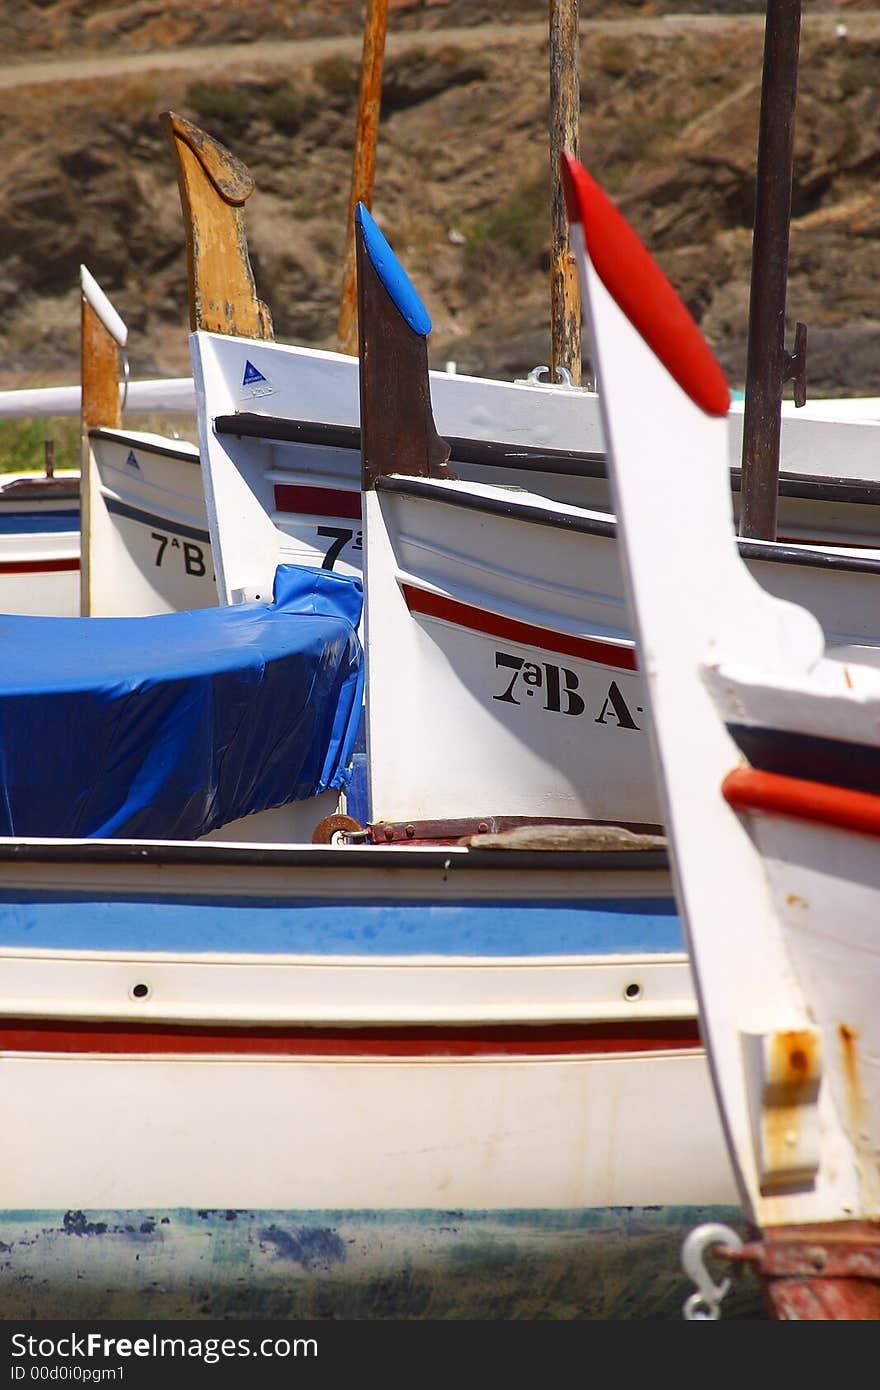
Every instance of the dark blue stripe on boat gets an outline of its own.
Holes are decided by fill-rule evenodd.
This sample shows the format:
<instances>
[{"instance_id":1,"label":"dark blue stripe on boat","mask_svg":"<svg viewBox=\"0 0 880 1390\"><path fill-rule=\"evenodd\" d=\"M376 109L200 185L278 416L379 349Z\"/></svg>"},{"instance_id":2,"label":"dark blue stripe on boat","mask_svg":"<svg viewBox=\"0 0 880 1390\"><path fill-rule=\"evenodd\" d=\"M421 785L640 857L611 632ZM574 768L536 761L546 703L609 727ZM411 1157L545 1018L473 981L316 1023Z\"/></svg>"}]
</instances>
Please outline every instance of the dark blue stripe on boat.
<instances>
[{"instance_id":1,"label":"dark blue stripe on boat","mask_svg":"<svg viewBox=\"0 0 880 1390\"><path fill-rule=\"evenodd\" d=\"M319 955L392 956L431 955L480 957L680 953L686 948L672 897L571 900L442 900L407 902L378 899L296 900L215 898L210 895L145 899L24 892L4 895L0 907L0 947L62 950L279 953Z\"/></svg>"},{"instance_id":2,"label":"dark blue stripe on boat","mask_svg":"<svg viewBox=\"0 0 880 1390\"><path fill-rule=\"evenodd\" d=\"M361 825L366 825L369 819L368 774L366 746L365 718L362 712L356 736L351 765L352 769L351 778L346 789L346 812Z\"/></svg>"},{"instance_id":3,"label":"dark blue stripe on boat","mask_svg":"<svg viewBox=\"0 0 880 1390\"><path fill-rule=\"evenodd\" d=\"M880 747L766 727L729 723L728 731L753 768L834 786L876 794L880 793Z\"/></svg>"},{"instance_id":4,"label":"dark blue stripe on boat","mask_svg":"<svg viewBox=\"0 0 880 1390\"><path fill-rule=\"evenodd\" d=\"M113 513L152 527L156 527L161 531L206 543L210 543L210 533L206 530L171 521L165 516L156 515L110 498L105 499L107 510Z\"/></svg>"},{"instance_id":5,"label":"dark blue stripe on boat","mask_svg":"<svg viewBox=\"0 0 880 1390\"><path fill-rule=\"evenodd\" d=\"M20 512L0 511L0 535L16 534L63 533L78 532L80 528L80 520L79 507L63 511L24 511Z\"/></svg>"}]
</instances>

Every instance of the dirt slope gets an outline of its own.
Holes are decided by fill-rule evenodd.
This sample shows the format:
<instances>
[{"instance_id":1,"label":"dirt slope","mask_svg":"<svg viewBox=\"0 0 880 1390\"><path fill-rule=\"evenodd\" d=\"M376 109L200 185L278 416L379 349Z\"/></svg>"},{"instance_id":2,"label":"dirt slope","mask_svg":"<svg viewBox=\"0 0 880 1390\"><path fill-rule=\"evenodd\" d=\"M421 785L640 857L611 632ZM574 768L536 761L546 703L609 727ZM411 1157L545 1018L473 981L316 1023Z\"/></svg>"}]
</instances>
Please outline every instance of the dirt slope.
<instances>
[{"instance_id":1,"label":"dirt slope","mask_svg":"<svg viewBox=\"0 0 880 1390\"><path fill-rule=\"evenodd\" d=\"M255 275L280 339L334 348L360 61L362 8L344 0L188 4L4 1L0 7L6 61L0 68L0 330L3 386L77 379L79 266L85 262L128 321L134 375L188 373L185 249L174 168L158 123L159 112L174 108L222 140L252 168L258 189L245 210ZM455 360L459 370L509 378L549 359L549 254L548 51L545 0L493 6L442 0L391 0L373 210L432 312L431 361ZM743 384L763 28L763 15L663 13L661 6L593 6L581 0L581 156L631 218L699 319L736 387ZM809 380L812 393L880 394L877 292L880 19L853 5L807 13L802 30L788 314L809 326Z\"/></svg>"}]
</instances>

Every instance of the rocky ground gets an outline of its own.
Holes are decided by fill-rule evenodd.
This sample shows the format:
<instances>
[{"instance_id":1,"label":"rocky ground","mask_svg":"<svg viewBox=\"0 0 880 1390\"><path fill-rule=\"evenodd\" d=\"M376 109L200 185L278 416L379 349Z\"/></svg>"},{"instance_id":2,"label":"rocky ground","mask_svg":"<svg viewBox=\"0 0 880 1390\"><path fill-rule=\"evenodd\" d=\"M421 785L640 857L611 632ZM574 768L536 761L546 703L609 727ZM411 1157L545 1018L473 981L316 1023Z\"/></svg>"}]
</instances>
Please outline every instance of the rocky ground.
<instances>
[{"instance_id":1,"label":"rocky ground","mask_svg":"<svg viewBox=\"0 0 880 1390\"><path fill-rule=\"evenodd\" d=\"M78 379L78 265L86 263L129 323L131 369L136 377L188 374L185 247L174 166L157 117L168 108L183 114L228 145L252 170L257 186L245 212L255 278L281 340L335 348L360 63L363 6L348 0L201 1L2 0L0 10L0 385L44 384ZM391 0L373 210L431 311L431 363L456 362L459 371L509 378L548 360L550 211L548 0L507 0L504 5L451 0ZM636 226L696 315L736 388L744 384L763 14L737 15L735 6L602 4L580 0L580 155ZM789 346L796 318L808 324L810 392L880 395L880 308L875 284L880 234L880 14L853 5L809 8L802 25L788 303Z\"/></svg>"}]
</instances>

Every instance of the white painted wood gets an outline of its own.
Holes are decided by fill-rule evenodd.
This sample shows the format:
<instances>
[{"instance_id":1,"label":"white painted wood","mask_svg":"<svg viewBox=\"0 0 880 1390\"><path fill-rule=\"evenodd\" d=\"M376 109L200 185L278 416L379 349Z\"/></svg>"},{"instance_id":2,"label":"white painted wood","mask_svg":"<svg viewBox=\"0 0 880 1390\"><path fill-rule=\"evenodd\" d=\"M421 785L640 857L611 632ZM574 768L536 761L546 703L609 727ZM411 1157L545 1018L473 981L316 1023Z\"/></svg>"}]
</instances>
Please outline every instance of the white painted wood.
<instances>
[{"instance_id":1,"label":"white painted wood","mask_svg":"<svg viewBox=\"0 0 880 1390\"><path fill-rule=\"evenodd\" d=\"M0 534L0 611L22 615L70 617L79 615L79 572L80 538L78 531L71 532L19 533ZM65 569L54 568L59 562L70 567Z\"/></svg>"},{"instance_id":2,"label":"white painted wood","mask_svg":"<svg viewBox=\"0 0 880 1390\"><path fill-rule=\"evenodd\" d=\"M127 326L101 287L86 266L81 264L80 269L81 293L107 331L120 348L124 348L127 342L128 332Z\"/></svg>"},{"instance_id":3,"label":"white painted wood","mask_svg":"<svg viewBox=\"0 0 880 1390\"><path fill-rule=\"evenodd\" d=\"M152 433L125 431L92 432L89 443L95 472L89 541L92 557L92 616L138 616L216 606L217 599L198 447L185 440L172 440Z\"/></svg>"},{"instance_id":4,"label":"white painted wood","mask_svg":"<svg viewBox=\"0 0 880 1390\"><path fill-rule=\"evenodd\" d=\"M41 417L61 417L78 416L81 411L81 386L76 385L28 388L0 391L0 418L7 419ZM120 399L125 398L126 409L130 412L184 414L193 414L196 404L192 377L132 381L126 386L120 383Z\"/></svg>"},{"instance_id":5,"label":"white painted wood","mask_svg":"<svg viewBox=\"0 0 880 1390\"><path fill-rule=\"evenodd\" d=\"M735 1201L703 1057L672 1052L621 1058L364 1059L114 1058L2 1055L0 1103L16 1120L7 1137L4 1194L5 1209L67 1209L75 1192L77 1206L100 1210L142 1206L323 1209L442 1209L581 1208L664 1203L725 1203ZM58 1162L61 1135L65 1162Z\"/></svg>"},{"instance_id":6,"label":"white painted wood","mask_svg":"<svg viewBox=\"0 0 880 1390\"><path fill-rule=\"evenodd\" d=\"M365 521L336 512L306 518L278 507L279 488L325 488L347 498L358 485L357 457L346 449L217 434L214 419L244 411L274 418L354 425L358 419L357 362L345 356L197 332L191 339L215 565L221 597L270 585L278 562L326 563L334 537L343 541L334 563L342 572L360 572L367 551L365 634L368 654L367 730L371 820L424 820L486 815L555 816L654 824L662 819L645 738L647 704L641 675L565 655L565 638L573 636L615 644L631 658L632 641L616 544L606 536L577 534L535 524L527 512L552 510L599 524L608 516L525 488L529 474L504 475L502 487L476 466L467 480L428 483L437 503L381 493L365 499ZM593 394L530 384L509 385L436 373L430 378L435 415L441 434L583 450L601 447ZM876 642L880 576L754 558L751 569L774 593L809 605L836 646ZM544 630L540 642L500 638L448 620L410 615L402 593L407 586L493 616ZM497 517L444 504L467 493L505 503L512 516ZM518 659L531 682L503 698ZM569 683L557 710L546 682ZM665 487L676 466L672 456L656 470ZM576 492L579 479L555 478L558 485ZM747 545L755 556L769 548Z\"/></svg>"},{"instance_id":7,"label":"white painted wood","mask_svg":"<svg viewBox=\"0 0 880 1390\"><path fill-rule=\"evenodd\" d=\"M704 415L665 370L600 281L577 228L573 234L593 343L598 357L606 434L613 452L613 490L621 528L621 549L650 703L656 764L674 856L676 891L684 920L718 1100L746 1206L759 1226L880 1216L879 1150L880 1042L875 1005L880 966L876 932L880 885L876 839L769 816L736 814L720 795L723 777L744 761L725 726L724 715L812 733L836 729L838 738L866 736L873 716L872 744L880 727L880 680L876 669L824 658L823 632L811 613L767 594L750 575L737 553L728 489L726 421ZM763 1171L752 1116L757 1076L749 1038L809 1040L816 1028L822 1033L819 1096L792 1110L789 1132L777 1133L777 1144L801 1145L810 1124L818 1127L818 1167L784 1190ZM674 493L664 483L674 459L679 474Z\"/></svg>"},{"instance_id":8,"label":"white painted wood","mask_svg":"<svg viewBox=\"0 0 880 1390\"><path fill-rule=\"evenodd\" d=\"M343 572L361 571L360 526L344 514L317 516L307 519L275 510L275 485L288 483L359 492L360 460L358 451L216 435L214 418L248 411L284 419L354 427L359 425L358 361L347 355L199 332L191 336L201 446L208 465L205 482L211 533L223 536L216 559L220 594L227 602L234 588L269 584L279 561L323 562L333 539L318 536L318 528L334 526L352 533L334 565ZM441 432L455 437L558 449L602 450L595 399L590 393L536 383L509 383L431 372L434 411ZM523 473L513 469L499 477L498 482L523 484ZM242 385L248 362L261 379L253 386ZM583 500L605 488L584 480ZM581 486L580 480L567 479L564 492ZM471 476L487 477L474 466Z\"/></svg>"},{"instance_id":9,"label":"white painted wood","mask_svg":"<svg viewBox=\"0 0 880 1390\"><path fill-rule=\"evenodd\" d=\"M365 1026L390 1025L548 1024L694 1018L696 1007L688 964L683 954L602 956L474 957L420 953L384 957L281 955L196 955L183 944L179 953L2 951L4 980L9 982L0 1001L0 1018L35 1012L57 1018L199 1024L273 1025L290 1024ZM142 1003L131 996L131 984L144 979L150 984L150 999Z\"/></svg>"},{"instance_id":10,"label":"white painted wood","mask_svg":"<svg viewBox=\"0 0 880 1390\"><path fill-rule=\"evenodd\" d=\"M0 1055L0 1101L11 1116L4 1207L11 1210L77 1205L98 1210L146 1205L366 1209L573 1209L614 1205L735 1201L736 1194L701 1049L674 1048L603 1055L576 1050L559 1055L279 1057L122 1053L116 1057L7 1048ZM461 956L414 951L383 956L193 951L184 941L172 952L6 948L1 951L4 986L0 1012L7 1019L35 1017L56 1022L193 1023L240 1028L288 1024L392 1029L407 1025L578 1023L694 1019L695 1005L688 964L682 954ZM74 856L67 862L13 860L0 865L2 888L161 901L163 895L258 901L265 912L339 897L342 878L346 901L489 903L534 897L566 903L584 894L584 873L563 856L559 873L536 873L518 856L471 871L468 850L451 846L426 866L402 849L322 847L299 865L251 856L182 863L155 853L151 860ZM605 868L589 871L589 892L609 901L662 897L670 887L666 871ZM149 984L146 999L132 994L136 981ZM58 1134L64 1135L65 1164L58 1164Z\"/></svg>"},{"instance_id":11,"label":"white painted wood","mask_svg":"<svg viewBox=\"0 0 880 1390\"><path fill-rule=\"evenodd\" d=\"M535 524L528 516L501 517L444 505L444 496L519 502L550 514L557 510L541 498L475 484L430 482L437 502L377 491L365 494L366 552L367 747L372 821L497 815L552 816L657 824L661 811L651 783L643 714L646 703L640 677L625 666L633 656L618 580L615 541ZM411 614L404 597L405 588L468 606L474 618L454 621ZM487 614L525 624L538 636L514 638L479 631L476 626ZM568 637L595 639L608 655L593 662L565 652Z\"/></svg>"}]
</instances>

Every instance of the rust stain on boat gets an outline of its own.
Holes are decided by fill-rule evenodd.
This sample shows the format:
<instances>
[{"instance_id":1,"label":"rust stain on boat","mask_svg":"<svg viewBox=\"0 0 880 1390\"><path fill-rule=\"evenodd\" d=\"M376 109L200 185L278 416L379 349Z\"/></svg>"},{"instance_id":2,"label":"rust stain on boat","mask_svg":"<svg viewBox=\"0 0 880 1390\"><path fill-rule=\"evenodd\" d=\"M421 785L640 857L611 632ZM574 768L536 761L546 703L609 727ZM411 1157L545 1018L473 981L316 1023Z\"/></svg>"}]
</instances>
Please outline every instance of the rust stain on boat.
<instances>
[{"instance_id":1,"label":"rust stain on boat","mask_svg":"<svg viewBox=\"0 0 880 1390\"><path fill-rule=\"evenodd\" d=\"M809 1133L805 1126L809 1122L816 1099L821 1071L821 1044L819 1035L812 1029L780 1031L772 1037L763 1112L763 1124L767 1174L790 1181L805 1176L803 1151L808 1142Z\"/></svg>"},{"instance_id":2,"label":"rust stain on boat","mask_svg":"<svg viewBox=\"0 0 880 1390\"><path fill-rule=\"evenodd\" d=\"M787 1030L778 1033L773 1037L772 1073L775 1081L787 1089L813 1083L819 1064L819 1042L813 1030Z\"/></svg>"},{"instance_id":3,"label":"rust stain on boat","mask_svg":"<svg viewBox=\"0 0 880 1390\"><path fill-rule=\"evenodd\" d=\"M850 1123L852 1127L852 1138L857 1148L862 1147L859 1138L863 1125L865 1098L860 1084L857 1054L858 1032L845 1023L840 1023L837 1030L841 1045L846 1102Z\"/></svg>"}]
</instances>

